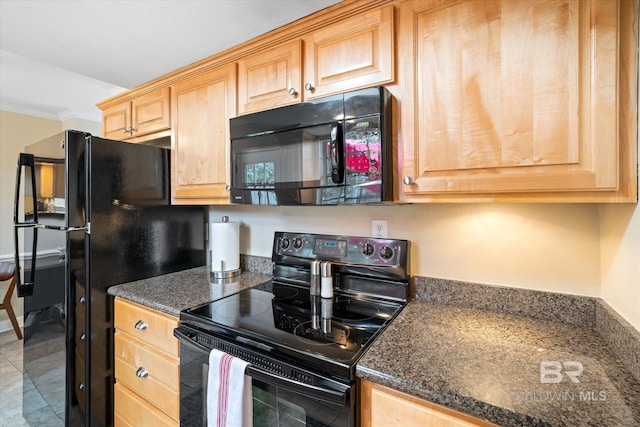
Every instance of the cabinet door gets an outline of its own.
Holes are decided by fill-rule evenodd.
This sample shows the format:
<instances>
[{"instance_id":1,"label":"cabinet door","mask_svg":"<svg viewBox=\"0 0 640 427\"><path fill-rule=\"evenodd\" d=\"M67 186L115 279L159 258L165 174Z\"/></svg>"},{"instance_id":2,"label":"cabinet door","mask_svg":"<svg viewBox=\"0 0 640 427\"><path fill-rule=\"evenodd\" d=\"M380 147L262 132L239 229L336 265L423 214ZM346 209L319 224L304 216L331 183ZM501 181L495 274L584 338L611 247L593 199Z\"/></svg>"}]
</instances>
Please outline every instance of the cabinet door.
<instances>
[{"instance_id":1,"label":"cabinet door","mask_svg":"<svg viewBox=\"0 0 640 427\"><path fill-rule=\"evenodd\" d=\"M594 197L594 191L605 192L617 191L620 184L618 77L620 62L617 40L619 25L619 2L579 0L538 1L522 0L469 0L449 2L406 2L401 11L402 32L403 96L401 155L400 168L404 182L399 184L404 201L418 201L440 196L489 195L483 200L506 199L512 194L513 200L555 200L552 193L577 196Z\"/></svg>"},{"instance_id":2,"label":"cabinet door","mask_svg":"<svg viewBox=\"0 0 640 427\"><path fill-rule=\"evenodd\" d=\"M142 342L130 338L124 333L116 332L114 342L115 353L114 358L115 380L174 419L179 419L179 360L168 356L154 348Z\"/></svg>"},{"instance_id":3,"label":"cabinet door","mask_svg":"<svg viewBox=\"0 0 640 427\"><path fill-rule=\"evenodd\" d=\"M131 110L131 103L128 101L103 110L103 137L108 139L123 140L129 137L130 135L128 130L131 128L132 119Z\"/></svg>"},{"instance_id":4,"label":"cabinet door","mask_svg":"<svg viewBox=\"0 0 640 427\"><path fill-rule=\"evenodd\" d=\"M300 102L301 98L301 41L297 40L262 52L251 55L238 61L238 114L244 114Z\"/></svg>"},{"instance_id":5,"label":"cabinet door","mask_svg":"<svg viewBox=\"0 0 640 427\"><path fill-rule=\"evenodd\" d=\"M388 388L362 379L360 383L361 395L361 415L360 426L365 427L418 427L427 426L450 427L488 427L497 425L488 422L447 408Z\"/></svg>"},{"instance_id":6,"label":"cabinet door","mask_svg":"<svg viewBox=\"0 0 640 427\"><path fill-rule=\"evenodd\" d=\"M162 427L176 427L180 424L172 419L125 387L117 383L114 386L115 427L122 427L155 426Z\"/></svg>"},{"instance_id":7,"label":"cabinet door","mask_svg":"<svg viewBox=\"0 0 640 427\"><path fill-rule=\"evenodd\" d=\"M172 204L229 204L229 193L226 187L230 184L229 175L230 152L229 119L235 115L236 101L236 64L231 64L190 78L172 86L173 97L172 182Z\"/></svg>"},{"instance_id":8,"label":"cabinet door","mask_svg":"<svg viewBox=\"0 0 640 427\"><path fill-rule=\"evenodd\" d=\"M170 117L170 88L166 87L154 91L136 98L131 102L132 120L133 128L131 132L131 136L140 136L164 130L169 129L171 124Z\"/></svg>"},{"instance_id":9,"label":"cabinet door","mask_svg":"<svg viewBox=\"0 0 640 427\"><path fill-rule=\"evenodd\" d=\"M357 16L318 30L304 38L304 95L307 99L350 90L362 87L392 82L394 78L394 29L393 6L390 5L379 9L365 12Z\"/></svg>"},{"instance_id":10,"label":"cabinet door","mask_svg":"<svg viewBox=\"0 0 640 427\"><path fill-rule=\"evenodd\" d=\"M105 138L120 140L129 140L169 129L171 124L170 115L170 88L166 87L151 92L141 96L137 97L131 101L127 101L108 108L103 111L103 134Z\"/></svg>"}]
</instances>

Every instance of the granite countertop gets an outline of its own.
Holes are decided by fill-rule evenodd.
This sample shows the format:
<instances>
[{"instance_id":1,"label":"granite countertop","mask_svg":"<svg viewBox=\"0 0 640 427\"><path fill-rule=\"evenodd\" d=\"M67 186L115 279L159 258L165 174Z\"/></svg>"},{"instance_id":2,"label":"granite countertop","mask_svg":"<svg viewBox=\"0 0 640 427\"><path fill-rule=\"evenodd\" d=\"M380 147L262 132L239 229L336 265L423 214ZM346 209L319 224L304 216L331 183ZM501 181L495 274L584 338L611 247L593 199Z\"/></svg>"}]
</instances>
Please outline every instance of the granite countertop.
<instances>
[{"instance_id":1,"label":"granite countertop","mask_svg":"<svg viewBox=\"0 0 640 427\"><path fill-rule=\"evenodd\" d=\"M208 266L204 266L191 269L114 286L107 289L110 295L123 298L179 318L180 311L222 298L240 291L271 280L271 275L248 272L243 272L238 278L215 281L211 280Z\"/></svg>"},{"instance_id":2,"label":"granite countertop","mask_svg":"<svg viewBox=\"0 0 640 427\"><path fill-rule=\"evenodd\" d=\"M356 376L504 426L640 426L640 383L610 351L603 339L592 328L467 307L440 304L417 299L410 302L361 358L356 371ZM548 367L547 375L541 380L541 362L566 364L560 371L552 365ZM569 376L571 369L578 382L573 382ZM582 374L575 371L581 367Z\"/></svg>"},{"instance_id":3,"label":"granite countertop","mask_svg":"<svg viewBox=\"0 0 640 427\"><path fill-rule=\"evenodd\" d=\"M640 361L637 356L640 345L640 333L628 325L621 329L615 313L587 298L427 279L427 283L421 283L416 299L410 302L360 359L356 369L356 376L503 426L640 426ZM108 293L178 317L180 311L212 301L271 280L271 274L244 272L235 280L211 282L207 266L192 269L110 287ZM270 272L270 260L248 259L248 265L253 271ZM548 361L547 375L541 378L541 365ZM624 350L614 355L606 342ZM571 381L571 373L578 382Z\"/></svg>"}]
</instances>

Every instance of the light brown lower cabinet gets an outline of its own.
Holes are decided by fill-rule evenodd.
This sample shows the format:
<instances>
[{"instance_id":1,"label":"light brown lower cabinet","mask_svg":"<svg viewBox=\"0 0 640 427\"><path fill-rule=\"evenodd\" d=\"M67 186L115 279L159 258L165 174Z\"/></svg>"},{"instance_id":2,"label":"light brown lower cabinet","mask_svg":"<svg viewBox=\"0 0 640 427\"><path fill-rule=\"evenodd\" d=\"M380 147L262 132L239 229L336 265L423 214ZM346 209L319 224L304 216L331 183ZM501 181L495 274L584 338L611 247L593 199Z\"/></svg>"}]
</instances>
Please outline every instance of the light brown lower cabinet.
<instances>
[{"instance_id":1,"label":"light brown lower cabinet","mask_svg":"<svg viewBox=\"0 0 640 427\"><path fill-rule=\"evenodd\" d=\"M169 427L178 426L179 422L168 416L150 404L126 387L116 383L114 387L115 417L114 415L115 426L128 426L135 427L148 426Z\"/></svg>"},{"instance_id":2,"label":"light brown lower cabinet","mask_svg":"<svg viewBox=\"0 0 640 427\"><path fill-rule=\"evenodd\" d=\"M114 312L115 338L114 351L115 377L116 383L114 387L114 414L115 426L179 426L179 343L172 333L179 323L177 318L116 297Z\"/></svg>"},{"instance_id":3,"label":"light brown lower cabinet","mask_svg":"<svg viewBox=\"0 0 640 427\"><path fill-rule=\"evenodd\" d=\"M496 426L496 425L473 417L386 387L366 380L360 380L360 402L361 408L360 427L458 427L481 426Z\"/></svg>"}]
</instances>

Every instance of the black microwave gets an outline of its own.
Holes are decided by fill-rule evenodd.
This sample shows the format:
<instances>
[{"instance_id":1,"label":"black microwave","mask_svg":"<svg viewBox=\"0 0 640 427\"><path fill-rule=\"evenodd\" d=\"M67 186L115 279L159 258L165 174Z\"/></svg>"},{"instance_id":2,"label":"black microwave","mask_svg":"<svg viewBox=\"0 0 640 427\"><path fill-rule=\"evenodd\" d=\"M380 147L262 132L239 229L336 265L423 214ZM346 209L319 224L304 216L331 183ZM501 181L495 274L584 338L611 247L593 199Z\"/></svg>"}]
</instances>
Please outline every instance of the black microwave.
<instances>
[{"instance_id":1,"label":"black microwave","mask_svg":"<svg viewBox=\"0 0 640 427\"><path fill-rule=\"evenodd\" d=\"M231 203L262 205L325 205L392 202L392 161L391 96L386 88L380 86L344 93L230 119Z\"/></svg>"}]
</instances>

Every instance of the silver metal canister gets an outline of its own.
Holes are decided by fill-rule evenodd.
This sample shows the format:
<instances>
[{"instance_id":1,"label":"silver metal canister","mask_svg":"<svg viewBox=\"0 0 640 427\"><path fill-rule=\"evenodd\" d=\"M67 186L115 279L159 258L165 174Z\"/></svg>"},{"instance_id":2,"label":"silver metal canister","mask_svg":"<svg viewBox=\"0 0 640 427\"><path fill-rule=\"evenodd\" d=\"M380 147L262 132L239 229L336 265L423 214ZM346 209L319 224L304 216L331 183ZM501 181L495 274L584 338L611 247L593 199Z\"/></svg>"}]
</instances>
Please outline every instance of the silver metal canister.
<instances>
[{"instance_id":1,"label":"silver metal canister","mask_svg":"<svg viewBox=\"0 0 640 427\"><path fill-rule=\"evenodd\" d=\"M310 296L319 296L321 292L321 261L317 260L313 260L310 264Z\"/></svg>"}]
</instances>

